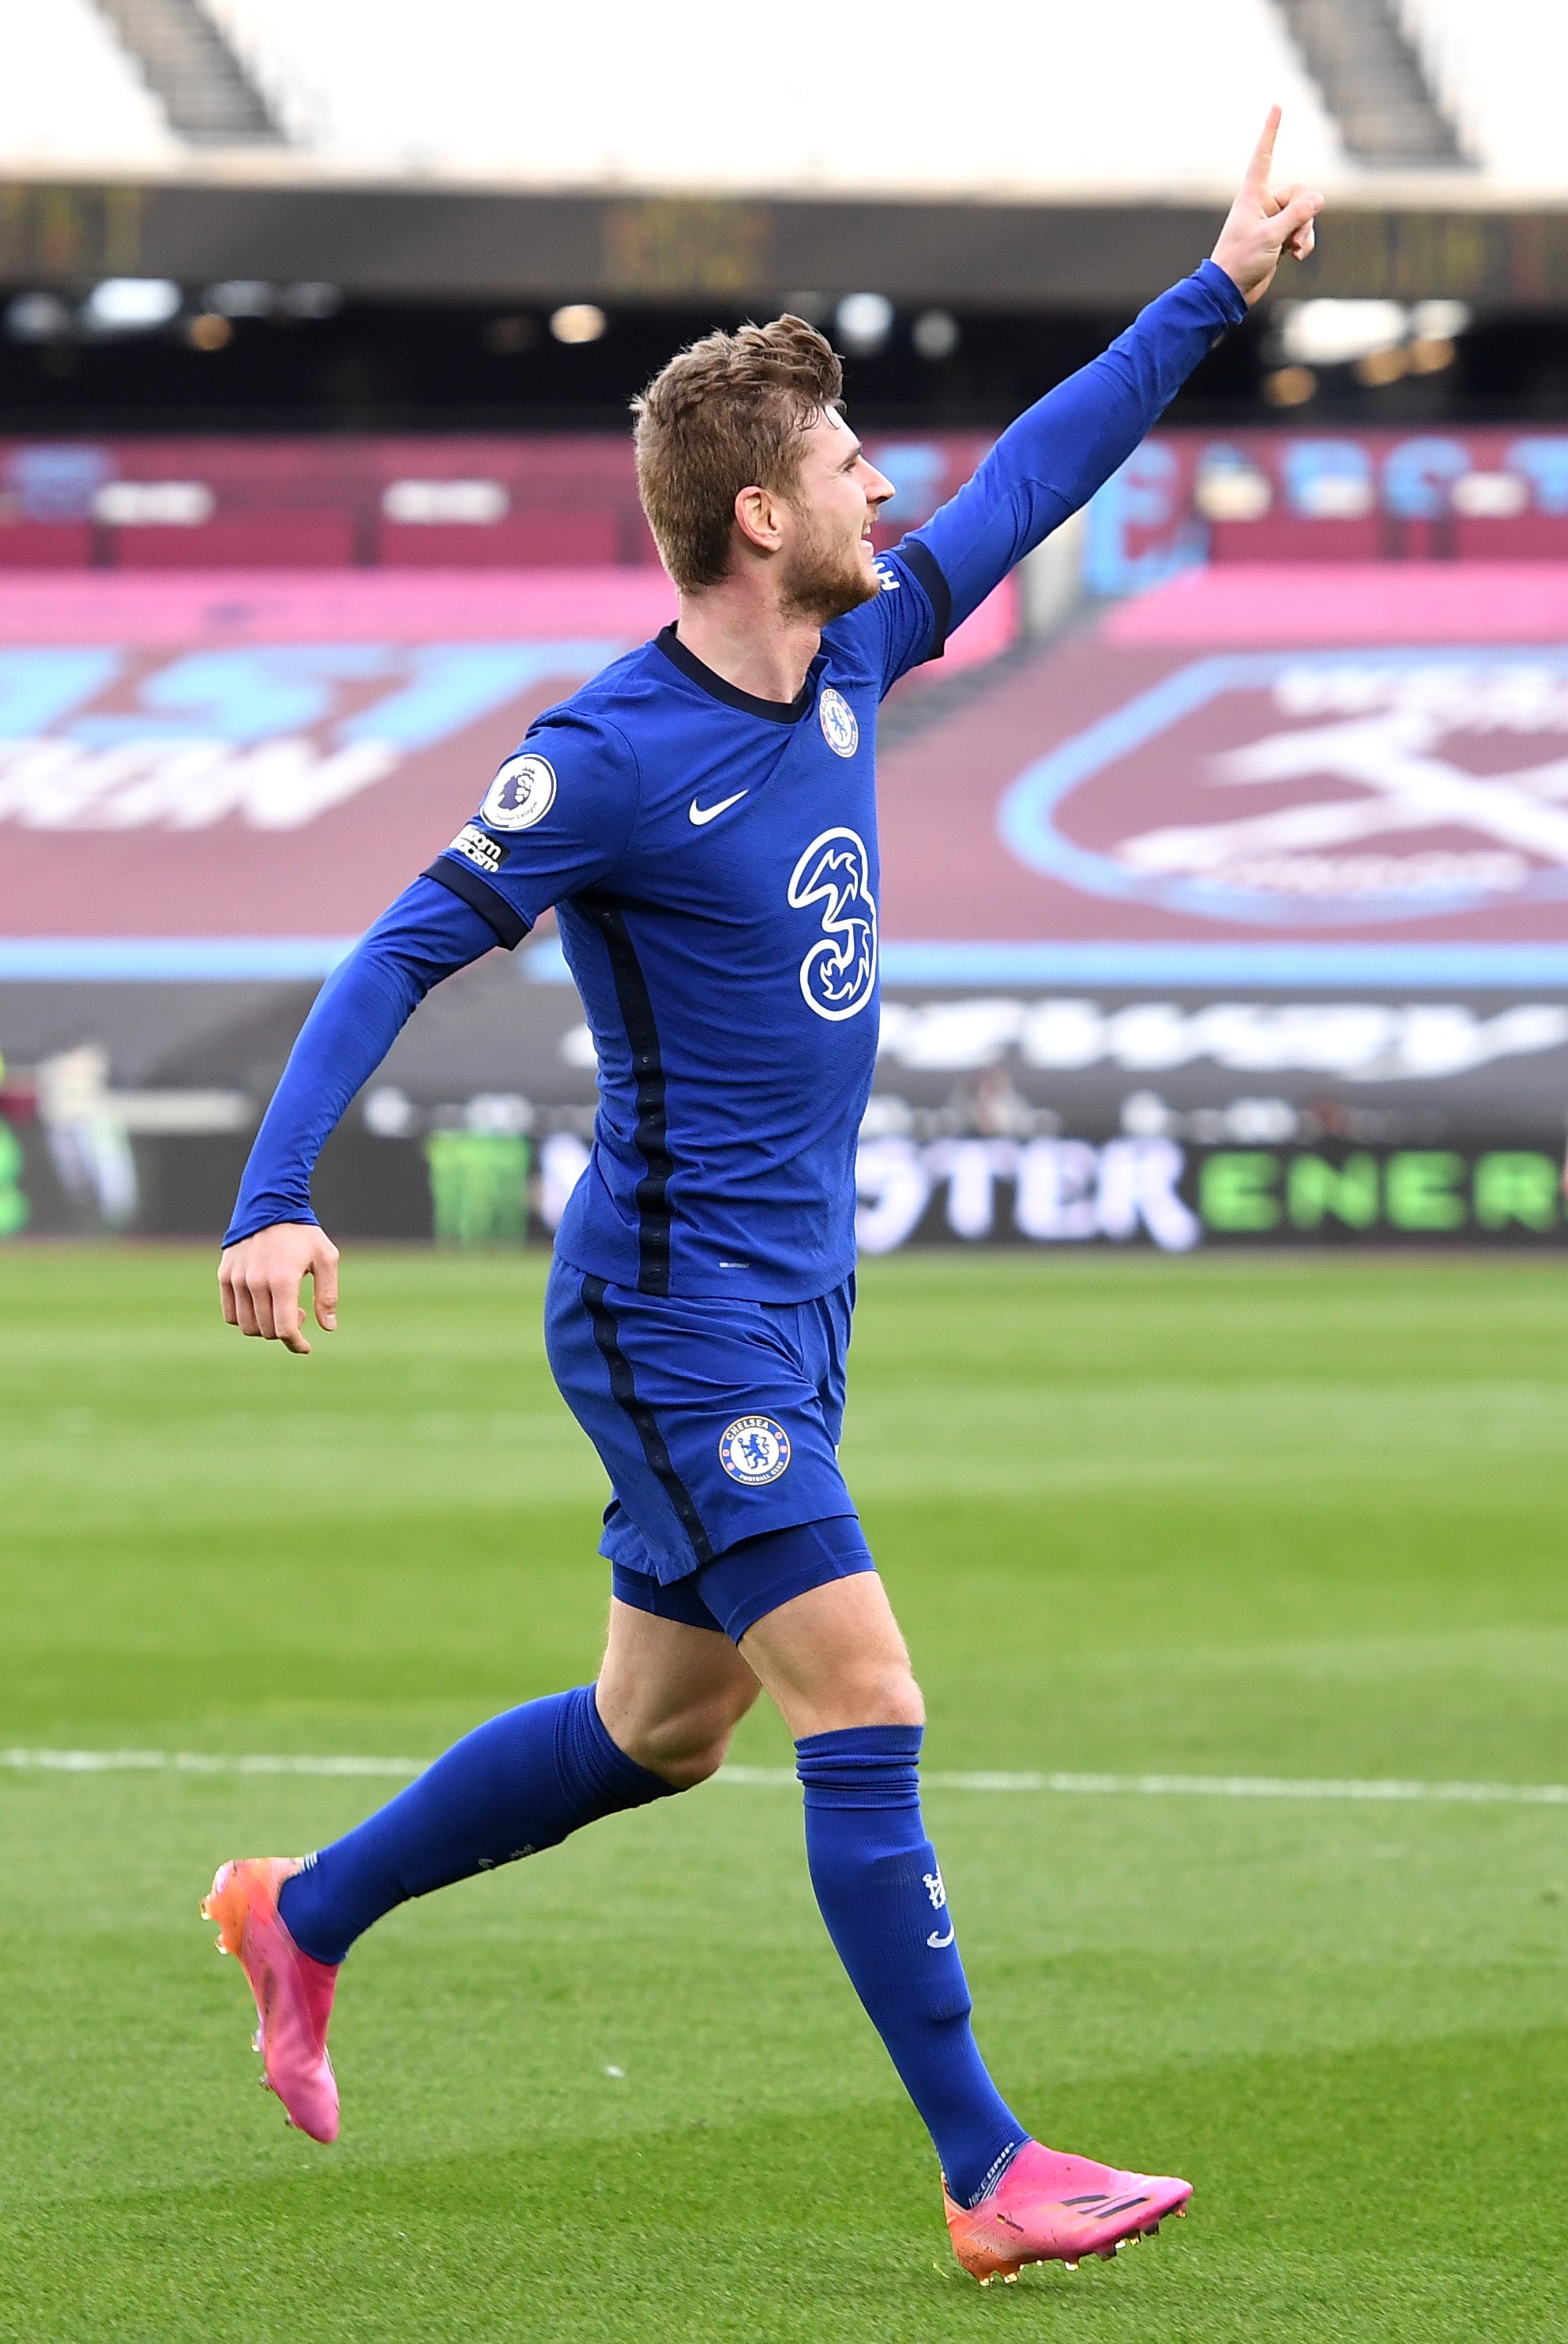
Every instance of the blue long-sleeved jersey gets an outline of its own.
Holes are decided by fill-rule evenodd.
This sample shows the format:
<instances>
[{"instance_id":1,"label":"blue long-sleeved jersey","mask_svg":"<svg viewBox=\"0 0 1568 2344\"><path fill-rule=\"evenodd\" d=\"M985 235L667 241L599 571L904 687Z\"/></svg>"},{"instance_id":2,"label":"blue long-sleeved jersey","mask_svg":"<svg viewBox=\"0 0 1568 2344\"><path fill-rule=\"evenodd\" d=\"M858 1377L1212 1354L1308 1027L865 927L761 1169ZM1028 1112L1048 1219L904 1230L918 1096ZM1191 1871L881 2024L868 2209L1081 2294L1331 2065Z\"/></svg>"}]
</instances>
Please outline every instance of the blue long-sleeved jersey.
<instances>
[{"instance_id":1,"label":"blue long-sleeved jersey","mask_svg":"<svg viewBox=\"0 0 1568 2344\"><path fill-rule=\"evenodd\" d=\"M1107 352L1041 400L1004 433L968 484L878 564L883 591L824 630L802 692L789 704L753 698L702 665L670 627L539 718L491 784L476 817L379 922L326 985L300 1035L248 1161L228 1244L278 1220L311 1220L309 1178L323 1140L430 986L499 944L512 947L552 904L598 1051L601 1101L592 1161L557 1234L557 1251L583 1272L649 1293L800 1302L834 1288L854 1267L855 1145L872 1082L877 1043L878 880L874 744L877 703L901 674L940 653L947 632L1123 462L1215 339L1246 310L1232 280L1209 262L1148 308Z\"/></svg>"}]
</instances>

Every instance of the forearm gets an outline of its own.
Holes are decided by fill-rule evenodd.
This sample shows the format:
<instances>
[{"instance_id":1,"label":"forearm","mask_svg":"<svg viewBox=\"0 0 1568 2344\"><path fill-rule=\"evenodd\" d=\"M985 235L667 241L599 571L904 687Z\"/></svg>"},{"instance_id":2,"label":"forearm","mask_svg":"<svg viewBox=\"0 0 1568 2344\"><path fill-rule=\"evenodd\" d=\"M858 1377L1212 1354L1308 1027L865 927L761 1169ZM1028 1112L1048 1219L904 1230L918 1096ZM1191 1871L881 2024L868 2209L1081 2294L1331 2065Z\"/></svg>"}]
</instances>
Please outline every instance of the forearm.
<instances>
[{"instance_id":1,"label":"forearm","mask_svg":"<svg viewBox=\"0 0 1568 2344\"><path fill-rule=\"evenodd\" d=\"M1111 477L1151 429L1182 384L1226 329L1245 316L1246 301L1223 271L1206 261L1199 270L1155 300L1104 353L1035 404L1004 433L967 485L914 535L934 556L952 594L951 626L967 617L1011 569Z\"/></svg>"},{"instance_id":2,"label":"forearm","mask_svg":"<svg viewBox=\"0 0 1568 2344\"><path fill-rule=\"evenodd\" d=\"M277 1222L315 1222L309 1183L321 1147L356 1093L384 1058L406 1020L433 985L480 957L498 943L497 935L478 912L434 881L420 877L380 918L328 980L300 1032L249 1155L231 1224L222 1242L228 1247Z\"/></svg>"}]
</instances>

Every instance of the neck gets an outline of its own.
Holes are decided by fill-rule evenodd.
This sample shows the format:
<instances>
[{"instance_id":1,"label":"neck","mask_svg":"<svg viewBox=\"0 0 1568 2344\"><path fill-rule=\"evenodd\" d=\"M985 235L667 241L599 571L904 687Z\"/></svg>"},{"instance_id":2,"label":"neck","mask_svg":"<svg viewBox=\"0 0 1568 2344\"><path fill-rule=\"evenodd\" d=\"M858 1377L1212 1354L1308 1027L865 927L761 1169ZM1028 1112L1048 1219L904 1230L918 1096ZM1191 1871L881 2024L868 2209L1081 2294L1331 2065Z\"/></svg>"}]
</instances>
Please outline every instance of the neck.
<instances>
[{"instance_id":1,"label":"neck","mask_svg":"<svg viewBox=\"0 0 1568 2344\"><path fill-rule=\"evenodd\" d=\"M714 587L680 596L678 638L695 657L726 682L756 698L787 703L798 697L820 645L821 627L813 621L782 612L775 596L763 580L744 574L728 577Z\"/></svg>"}]
</instances>

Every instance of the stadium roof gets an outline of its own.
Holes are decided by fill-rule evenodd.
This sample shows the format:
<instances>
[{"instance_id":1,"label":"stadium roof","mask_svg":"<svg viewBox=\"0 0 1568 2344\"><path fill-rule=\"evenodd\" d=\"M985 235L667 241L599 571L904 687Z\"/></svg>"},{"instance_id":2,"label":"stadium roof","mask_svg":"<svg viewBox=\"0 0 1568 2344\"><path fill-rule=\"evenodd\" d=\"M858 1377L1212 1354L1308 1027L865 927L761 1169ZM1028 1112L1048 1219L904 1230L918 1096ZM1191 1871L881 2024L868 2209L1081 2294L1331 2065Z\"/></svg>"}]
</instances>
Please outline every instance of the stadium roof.
<instances>
[{"instance_id":1,"label":"stadium roof","mask_svg":"<svg viewBox=\"0 0 1568 2344\"><path fill-rule=\"evenodd\" d=\"M1290 158L1307 173L1343 170L1340 141L1270 0L1203 0L1199 10L1135 0L1085 10L1051 0L1031 11L979 0L957 14L934 0L845 0L830 15L786 19L719 0L686 0L673 13L605 0L588 10L521 8L501 0L203 0L272 117L299 151L332 171L560 188L627 186L736 191L1037 196L1069 191L1211 189L1234 181L1269 102L1287 106ZM120 0L49 0L12 28L0 153L14 165L69 160L86 167L179 157L183 142L168 124L168 81L156 55L132 56L118 29L137 20Z\"/></svg>"},{"instance_id":2,"label":"stadium roof","mask_svg":"<svg viewBox=\"0 0 1568 2344\"><path fill-rule=\"evenodd\" d=\"M1232 184L1266 105L1285 107L1284 168L1337 184L1356 177L1354 121L1371 93L1356 87L1356 21L1387 17L1408 82L1444 116L1461 154L1498 190L1568 192L1559 94L1568 76L1568 12L1551 0L1105 0L1093 9L1052 0L1024 12L1004 0L975 0L958 12L933 0L844 0L830 17L787 21L723 0L685 0L672 13L611 0L586 10L519 8L511 0L46 0L11 25L0 104L0 165L104 169L166 163L221 142L220 112L205 122L189 102L192 76L230 74L254 98L228 112L230 140L284 138L319 168L376 177L571 187L1029 197L1217 191ZM1379 60L1358 61L1363 84Z\"/></svg>"},{"instance_id":3,"label":"stadium roof","mask_svg":"<svg viewBox=\"0 0 1568 2344\"><path fill-rule=\"evenodd\" d=\"M158 0L221 31L276 144L217 145L171 126L184 117L166 74L120 44L121 0L54 0L18 15L0 96L0 278L15 287L140 271L180 279L317 278L364 297L757 300L874 288L903 299L1115 307L1138 301L1205 251L1270 99L1286 106L1280 167L1330 188L1337 213L1318 260L1292 290L1568 305L1568 157L1551 106L1568 72L1568 11L1539 0L1404 0L1428 80L1482 167L1397 178L1354 163L1272 0L1107 0L1098 8L976 0L958 13L928 0L845 0L833 15L780 21L723 0L686 0L674 14L602 0L591 11L520 9L508 0Z\"/></svg>"}]
</instances>

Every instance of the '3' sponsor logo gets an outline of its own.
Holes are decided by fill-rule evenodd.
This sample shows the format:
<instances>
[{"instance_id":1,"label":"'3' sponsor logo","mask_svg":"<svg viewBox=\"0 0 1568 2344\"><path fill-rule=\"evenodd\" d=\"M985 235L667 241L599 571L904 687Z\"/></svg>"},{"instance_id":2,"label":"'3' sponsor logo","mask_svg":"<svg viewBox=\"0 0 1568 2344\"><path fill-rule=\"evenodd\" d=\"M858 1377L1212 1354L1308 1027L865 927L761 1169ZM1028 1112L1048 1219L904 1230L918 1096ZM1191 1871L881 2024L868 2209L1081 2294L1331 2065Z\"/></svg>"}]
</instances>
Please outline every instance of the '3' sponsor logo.
<instances>
[{"instance_id":1,"label":"'3' sponsor logo","mask_svg":"<svg viewBox=\"0 0 1568 2344\"><path fill-rule=\"evenodd\" d=\"M790 881L787 900L793 909L820 908L820 933L800 965L799 982L806 1005L819 1016L836 1023L855 1015L871 996L876 977L878 936L876 907L871 886L869 858L863 839L850 828L838 827L819 834L799 858Z\"/></svg>"}]
</instances>

